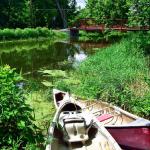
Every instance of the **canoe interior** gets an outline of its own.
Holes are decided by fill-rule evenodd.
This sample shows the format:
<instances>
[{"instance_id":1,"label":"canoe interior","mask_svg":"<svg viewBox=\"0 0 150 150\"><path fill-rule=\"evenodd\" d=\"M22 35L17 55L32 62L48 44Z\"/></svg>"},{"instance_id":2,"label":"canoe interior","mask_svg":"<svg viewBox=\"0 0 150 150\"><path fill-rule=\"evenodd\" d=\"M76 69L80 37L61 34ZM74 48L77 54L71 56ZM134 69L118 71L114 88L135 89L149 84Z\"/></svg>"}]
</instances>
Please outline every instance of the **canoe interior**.
<instances>
[{"instance_id":1,"label":"canoe interior","mask_svg":"<svg viewBox=\"0 0 150 150\"><path fill-rule=\"evenodd\" d=\"M55 128L54 133L54 137L51 144L51 149L54 150L74 150L72 149L79 150L95 150L93 149L98 150L114 150L113 146L112 146L106 138L106 137L102 135L99 133L97 128L93 126L89 131L88 134L89 138L90 136L89 140L85 141L84 143L80 142L76 142L68 144L68 143L63 140L63 133L57 128Z\"/></svg>"},{"instance_id":2,"label":"canoe interior","mask_svg":"<svg viewBox=\"0 0 150 150\"><path fill-rule=\"evenodd\" d=\"M88 116L88 115L87 111L83 111L81 106L77 104L74 102L68 101L63 104L58 108L53 121L56 122L51 126L50 130L51 131L50 137L52 138L51 142L47 145L46 150L97 150L120 150L120 148L113 138L111 136L107 130L97 121L95 117L91 116ZM83 126L84 121L85 124ZM83 122L82 123L82 118L83 120Z\"/></svg>"},{"instance_id":3,"label":"canoe interior","mask_svg":"<svg viewBox=\"0 0 150 150\"><path fill-rule=\"evenodd\" d=\"M59 106L59 102L62 101L65 95L65 93L61 92L57 93L56 92L55 97L56 102Z\"/></svg>"},{"instance_id":4,"label":"canoe interior","mask_svg":"<svg viewBox=\"0 0 150 150\"><path fill-rule=\"evenodd\" d=\"M107 119L101 123L105 124L103 125L127 125L127 124L132 122L136 120L137 118L133 116L131 116L120 111L121 110L114 109L116 108L106 103L99 101L87 101L81 100L79 101L78 101L83 108L85 108L92 113L94 113L97 117L102 115L103 114L110 114L113 116L109 119Z\"/></svg>"},{"instance_id":5,"label":"canoe interior","mask_svg":"<svg viewBox=\"0 0 150 150\"><path fill-rule=\"evenodd\" d=\"M98 101L79 101L79 102L84 108L93 113L96 112L95 115L100 116L104 115L102 114L107 114L108 118L109 116L108 114L114 116L107 119L102 122L105 126L106 128L116 141L121 147L122 149L127 150L150 150L150 121L143 118L138 117L119 108L108 104L104 102Z\"/></svg>"},{"instance_id":6,"label":"canoe interior","mask_svg":"<svg viewBox=\"0 0 150 150\"><path fill-rule=\"evenodd\" d=\"M80 106L73 103L70 103L66 105L62 108L62 111L74 111L81 110L81 107Z\"/></svg>"}]
</instances>

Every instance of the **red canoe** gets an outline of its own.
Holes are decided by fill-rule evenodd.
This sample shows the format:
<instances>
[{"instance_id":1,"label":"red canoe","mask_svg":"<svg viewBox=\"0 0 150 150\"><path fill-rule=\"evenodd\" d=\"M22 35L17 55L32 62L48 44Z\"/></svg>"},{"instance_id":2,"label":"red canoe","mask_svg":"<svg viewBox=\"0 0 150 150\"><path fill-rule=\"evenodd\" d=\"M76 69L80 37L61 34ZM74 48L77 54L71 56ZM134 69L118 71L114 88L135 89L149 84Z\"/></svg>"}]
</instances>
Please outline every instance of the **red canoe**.
<instances>
[{"instance_id":1,"label":"red canoe","mask_svg":"<svg viewBox=\"0 0 150 150\"><path fill-rule=\"evenodd\" d=\"M140 126L135 127L131 126L127 126L129 127L106 127L107 129L120 146L125 149L132 150L150 150L150 127L142 126L144 127Z\"/></svg>"}]
</instances>

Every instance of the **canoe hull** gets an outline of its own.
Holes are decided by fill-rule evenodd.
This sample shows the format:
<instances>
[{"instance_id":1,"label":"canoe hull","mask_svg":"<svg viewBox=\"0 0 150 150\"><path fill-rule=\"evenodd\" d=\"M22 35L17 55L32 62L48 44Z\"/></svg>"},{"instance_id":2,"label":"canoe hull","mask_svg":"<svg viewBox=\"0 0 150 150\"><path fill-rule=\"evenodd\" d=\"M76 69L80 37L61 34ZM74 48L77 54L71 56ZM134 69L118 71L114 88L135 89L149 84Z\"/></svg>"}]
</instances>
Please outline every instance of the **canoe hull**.
<instances>
[{"instance_id":1,"label":"canoe hull","mask_svg":"<svg viewBox=\"0 0 150 150\"><path fill-rule=\"evenodd\" d=\"M121 127L106 127L106 128L113 137L121 147L125 149L140 150L150 150L150 127L143 126L142 128L142 126L128 127L123 126Z\"/></svg>"},{"instance_id":2,"label":"canoe hull","mask_svg":"<svg viewBox=\"0 0 150 150\"><path fill-rule=\"evenodd\" d=\"M46 150L86 150L94 150L92 149L100 150L104 149L117 150L121 150L120 146L118 145L114 139L110 134L104 127L96 118L96 117L89 113L85 111L86 112L82 111L81 106L69 100L67 101L63 101L63 102L59 107L56 112L52 123L49 129L49 136L48 136L50 140L46 147Z\"/></svg>"}]
</instances>

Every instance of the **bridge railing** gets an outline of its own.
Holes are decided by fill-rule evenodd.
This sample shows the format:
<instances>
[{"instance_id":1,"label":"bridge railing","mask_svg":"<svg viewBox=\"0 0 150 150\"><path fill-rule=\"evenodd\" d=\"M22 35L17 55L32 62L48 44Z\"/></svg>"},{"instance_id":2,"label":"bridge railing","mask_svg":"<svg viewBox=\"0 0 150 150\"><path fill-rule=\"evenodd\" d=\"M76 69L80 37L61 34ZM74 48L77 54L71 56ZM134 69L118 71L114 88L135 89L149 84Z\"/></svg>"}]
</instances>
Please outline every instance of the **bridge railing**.
<instances>
[{"instance_id":1,"label":"bridge railing","mask_svg":"<svg viewBox=\"0 0 150 150\"><path fill-rule=\"evenodd\" d=\"M150 30L150 25L144 26L140 25L142 26L137 25L131 26L128 25L128 19L107 19L109 23L106 24L102 23L96 23L96 20L92 18L82 18L84 19L80 19L71 27L69 28L76 28L80 30L103 30L107 29L118 30L123 30L123 31L127 30L131 31L134 30L132 31L137 30Z\"/></svg>"}]
</instances>

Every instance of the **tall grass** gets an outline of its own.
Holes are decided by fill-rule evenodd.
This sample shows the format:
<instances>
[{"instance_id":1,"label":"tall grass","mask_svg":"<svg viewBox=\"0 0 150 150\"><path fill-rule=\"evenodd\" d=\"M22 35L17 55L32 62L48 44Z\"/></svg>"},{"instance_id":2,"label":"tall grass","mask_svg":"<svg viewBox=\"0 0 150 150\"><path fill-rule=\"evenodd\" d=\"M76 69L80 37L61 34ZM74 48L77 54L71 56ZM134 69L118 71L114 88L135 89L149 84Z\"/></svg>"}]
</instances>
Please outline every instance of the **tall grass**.
<instances>
[{"instance_id":1,"label":"tall grass","mask_svg":"<svg viewBox=\"0 0 150 150\"><path fill-rule=\"evenodd\" d=\"M73 91L78 95L90 98L97 98L101 99L105 101L114 103L128 110L146 117L150 116L150 101L149 103L150 96L149 92L150 90L149 73L149 69L145 58L142 51L139 47L137 43L138 39L134 36L123 40L119 43L117 43L97 52L94 56L90 57L84 62L79 66L74 75L74 78L78 79L81 83L76 86L72 87Z\"/></svg>"},{"instance_id":2,"label":"tall grass","mask_svg":"<svg viewBox=\"0 0 150 150\"><path fill-rule=\"evenodd\" d=\"M38 28L31 28L19 29L21 28L13 29L7 29L7 28L2 30L1 28L0 33L0 40L15 40L22 39L37 38L43 37L46 38L51 38L58 35L57 34L57 33L50 29L46 28L36 27ZM60 32L59 34L61 34Z\"/></svg>"}]
</instances>

